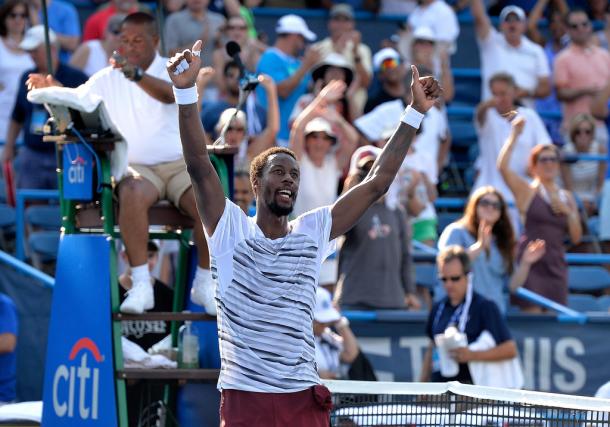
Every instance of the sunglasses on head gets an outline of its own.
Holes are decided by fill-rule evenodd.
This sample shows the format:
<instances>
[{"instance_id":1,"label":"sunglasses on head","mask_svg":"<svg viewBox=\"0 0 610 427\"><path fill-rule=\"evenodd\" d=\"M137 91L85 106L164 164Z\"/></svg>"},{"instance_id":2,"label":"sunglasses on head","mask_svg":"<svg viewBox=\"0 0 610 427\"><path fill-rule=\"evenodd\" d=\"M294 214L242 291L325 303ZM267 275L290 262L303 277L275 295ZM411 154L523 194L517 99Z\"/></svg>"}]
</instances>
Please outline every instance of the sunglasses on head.
<instances>
[{"instance_id":1,"label":"sunglasses on head","mask_svg":"<svg viewBox=\"0 0 610 427\"><path fill-rule=\"evenodd\" d=\"M559 160L557 156L542 156L538 158L537 162L540 163L544 164L551 163L558 163Z\"/></svg>"},{"instance_id":2,"label":"sunglasses on head","mask_svg":"<svg viewBox=\"0 0 610 427\"><path fill-rule=\"evenodd\" d=\"M496 210L501 210L502 206L501 202L497 201L494 201L486 199L481 199L478 204L482 207L490 207Z\"/></svg>"},{"instance_id":3,"label":"sunglasses on head","mask_svg":"<svg viewBox=\"0 0 610 427\"><path fill-rule=\"evenodd\" d=\"M396 68L400 63L400 61L396 58L387 58L382 61L380 66L380 70L383 71L390 69Z\"/></svg>"},{"instance_id":4,"label":"sunglasses on head","mask_svg":"<svg viewBox=\"0 0 610 427\"><path fill-rule=\"evenodd\" d=\"M451 276L439 276L438 278L441 282L445 283L449 281L454 282L454 283L460 281L464 275L462 274L463 275Z\"/></svg>"},{"instance_id":5,"label":"sunglasses on head","mask_svg":"<svg viewBox=\"0 0 610 427\"><path fill-rule=\"evenodd\" d=\"M574 29L583 28L587 28L590 26L590 22L588 21L584 21L582 22L574 23L570 23L569 26L569 28Z\"/></svg>"}]
</instances>

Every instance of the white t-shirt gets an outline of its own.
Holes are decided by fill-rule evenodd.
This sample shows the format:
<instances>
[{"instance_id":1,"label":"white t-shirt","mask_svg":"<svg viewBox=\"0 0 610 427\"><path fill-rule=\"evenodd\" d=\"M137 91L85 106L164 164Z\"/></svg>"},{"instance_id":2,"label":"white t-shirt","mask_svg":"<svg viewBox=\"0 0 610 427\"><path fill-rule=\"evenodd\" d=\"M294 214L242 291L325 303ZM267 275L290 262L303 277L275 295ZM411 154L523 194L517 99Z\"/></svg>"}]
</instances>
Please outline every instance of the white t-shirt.
<instances>
[{"instance_id":1,"label":"white t-shirt","mask_svg":"<svg viewBox=\"0 0 610 427\"><path fill-rule=\"evenodd\" d=\"M128 159L130 164L154 165L161 163L174 161L182 157L182 151L178 123L178 109L175 103L170 104L162 103L149 95L135 83L125 78L121 71L107 67L93 75L83 86L86 91L96 94L102 98L112 121L128 144ZM171 82L166 69L167 59L157 54L153 62L146 71L147 74L165 81Z\"/></svg>"},{"instance_id":2,"label":"white t-shirt","mask_svg":"<svg viewBox=\"0 0 610 427\"><path fill-rule=\"evenodd\" d=\"M300 181L298 195L294 207L294 215L300 215L310 210L324 206L331 205L337 200L338 185L342 172L339 168L337 162L334 152L327 154L324 159L322 166L318 167L314 165L305 152L304 152L299 162L300 174Z\"/></svg>"},{"instance_id":3,"label":"white t-shirt","mask_svg":"<svg viewBox=\"0 0 610 427\"><path fill-rule=\"evenodd\" d=\"M416 7L409 16L408 21L409 25L414 29L421 27L427 27L431 29L438 41L445 42L454 45L459 35L460 29L456 15L452 8L443 0L436 0L428 5Z\"/></svg>"},{"instance_id":4,"label":"white t-shirt","mask_svg":"<svg viewBox=\"0 0 610 427\"><path fill-rule=\"evenodd\" d=\"M97 72L107 67L109 62L109 59L103 47L101 40L96 39L85 42L89 49L89 54L83 72L89 76L91 76Z\"/></svg>"},{"instance_id":5,"label":"white t-shirt","mask_svg":"<svg viewBox=\"0 0 610 427\"><path fill-rule=\"evenodd\" d=\"M218 385L219 389L232 389L257 392L283 393L301 391L319 383L315 360L315 342L312 325L320 265L334 249L334 241L329 241L332 224L331 209L327 206L304 214L289 223L290 232L286 236L276 239L267 239L256 223L256 219L245 215L239 207L226 199L224 211L212 236L208 236L213 277L217 282L218 330L220 354L222 362Z\"/></svg>"},{"instance_id":6,"label":"white t-shirt","mask_svg":"<svg viewBox=\"0 0 610 427\"><path fill-rule=\"evenodd\" d=\"M413 156L417 159L417 170L425 173L431 182L435 184L438 182L438 155L440 148L441 140L447 137L448 127L446 116L439 108L433 107L426 114L422 123L422 131L415 140L414 145L415 152ZM371 111L355 120L354 125L369 141L374 142L380 140L383 133L388 128L397 126L406 106L402 100L398 100L390 101L381 104Z\"/></svg>"},{"instance_id":7,"label":"white t-shirt","mask_svg":"<svg viewBox=\"0 0 610 427\"><path fill-rule=\"evenodd\" d=\"M506 40L503 34L492 28L485 40L477 39L480 48L482 83L482 100L488 100L491 96L489 81L492 76L501 72L506 72L512 76L519 87L533 92L538 84L538 79L551 76L550 70L547 58L542 47L534 43L526 37L522 37L520 45L516 47L511 46ZM523 104L533 109L533 99L524 99Z\"/></svg>"},{"instance_id":8,"label":"white t-shirt","mask_svg":"<svg viewBox=\"0 0 610 427\"><path fill-rule=\"evenodd\" d=\"M514 196L506 184L497 168L497 161L502 147L511 133L511 123L505 118L501 116L495 108L489 108L486 113L484 126L480 127L476 121L479 147L479 156L474 164L479 173L473 187L473 191L483 186L490 185L494 186L508 202L514 202ZM526 122L522 134L518 138L511 157L510 169L525 179L529 179L527 172L528 162L531 149L538 144L552 144L551 139L541 119L534 110L524 107L519 107L516 112L525 118Z\"/></svg>"},{"instance_id":9,"label":"white t-shirt","mask_svg":"<svg viewBox=\"0 0 610 427\"><path fill-rule=\"evenodd\" d=\"M331 372L332 373L339 377L341 376L341 363L340 356L343 350L343 339L338 335L334 333L327 327L320 337L315 337L316 341L315 348L316 361L318 372L323 371Z\"/></svg>"},{"instance_id":10,"label":"white t-shirt","mask_svg":"<svg viewBox=\"0 0 610 427\"><path fill-rule=\"evenodd\" d=\"M21 53L16 53L8 49L0 37L0 140L5 140L8 126L15 103L18 92L18 87L22 74L29 69L34 69L34 64L29 54L25 52Z\"/></svg>"}]
</instances>

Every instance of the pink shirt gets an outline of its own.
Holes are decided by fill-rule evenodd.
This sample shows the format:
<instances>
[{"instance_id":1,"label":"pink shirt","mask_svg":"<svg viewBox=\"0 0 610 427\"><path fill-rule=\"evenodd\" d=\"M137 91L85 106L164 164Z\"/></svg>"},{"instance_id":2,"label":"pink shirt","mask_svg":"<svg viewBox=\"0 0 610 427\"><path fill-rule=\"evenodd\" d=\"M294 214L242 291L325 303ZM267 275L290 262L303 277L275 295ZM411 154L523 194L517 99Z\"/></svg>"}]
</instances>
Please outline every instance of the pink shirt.
<instances>
[{"instance_id":1,"label":"pink shirt","mask_svg":"<svg viewBox=\"0 0 610 427\"><path fill-rule=\"evenodd\" d=\"M554 70L554 77L555 83L558 88L578 89L594 87L603 88L610 80L610 55L607 51L596 46L591 46L584 49L575 45L571 45L556 55ZM590 113L590 104L592 100L592 96L583 96L571 101L562 103L563 111L563 125L565 129L572 117L579 113Z\"/></svg>"}]
</instances>

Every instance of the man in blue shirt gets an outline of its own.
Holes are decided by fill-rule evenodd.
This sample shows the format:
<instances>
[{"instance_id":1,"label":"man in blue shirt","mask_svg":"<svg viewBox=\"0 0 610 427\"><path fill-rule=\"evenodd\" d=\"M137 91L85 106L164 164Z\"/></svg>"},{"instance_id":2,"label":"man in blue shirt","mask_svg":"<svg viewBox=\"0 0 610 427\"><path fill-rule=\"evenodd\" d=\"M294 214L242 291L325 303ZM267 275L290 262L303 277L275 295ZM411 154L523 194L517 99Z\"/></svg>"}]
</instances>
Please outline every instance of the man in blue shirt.
<instances>
[{"instance_id":1,"label":"man in blue shirt","mask_svg":"<svg viewBox=\"0 0 610 427\"><path fill-rule=\"evenodd\" d=\"M79 17L78 12L74 5L60 0L46 0L48 16L49 28L55 32L61 49L59 57L62 62L68 63L71 55L79 45L81 33ZM32 0L29 5L34 9L31 18L33 26L43 24L43 17L41 7L41 0Z\"/></svg>"},{"instance_id":2,"label":"man in blue shirt","mask_svg":"<svg viewBox=\"0 0 610 427\"><path fill-rule=\"evenodd\" d=\"M0 404L12 402L16 399L16 349L18 329L18 323L17 312L14 302L7 296L0 293Z\"/></svg>"},{"instance_id":3,"label":"man in blue shirt","mask_svg":"<svg viewBox=\"0 0 610 427\"><path fill-rule=\"evenodd\" d=\"M15 156L15 144L19 133L23 129L24 146L20 150L19 155L15 160L15 167L17 174L17 188L52 189L57 188L55 149L54 144L42 142L42 127L46 122L49 116L46 110L42 105L30 103L27 99L28 85L35 79L52 79L67 87L76 87L86 82L88 78L84 73L60 62L58 56L57 38L54 32L50 29L51 52L54 74L50 76L47 67L44 39L44 28L41 24L29 29L20 45L22 49L28 51L35 65L34 69L26 71L22 76L19 85L19 89L6 138L6 143L3 153L3 160L12 160Z\"/></svg>"},{"instance_id":4,"label":"man in blue shirt","mask_svg":"<svg viewBox=\"0 0 610 427\"><path fill-rule=\"evenodd\" d=\"M299 97L305 93L310 80L310 69L321 59L319 51L315 48L307 48L302 60L297 57L305 47L306 41L315 41L317 37L308 27L303 18L295 15L285 15L279 19L276 27L277 39L274 46L265 51L258 62L257 73L266 74L273 78L276 83L279 100L280 120L280 130L278 134L278 145L287 147L288 143L290 130L288 124L290 115ZM258 87L257 92L257 98L263 107L268 107L263 88Z\"/></svg>"},{"instance_id":5,"label":"man in blue shirt","mask_svg":"<svg viewBox=\"0 0 610 427\"><path fill-rule=\"evenodd\" d=\"M445 248L439 253L437 260L439 275L448 296L432 306L426 328L426 333L431 341L423 363L421 381L431 381L435 382L458 381L462 383L474 383L467 363L472 361L487 362L496 362L514 358L517 354L517 347L509 331L505 320L494 302L473 291L468 276L470 272L470 257L462 246L453 245ZM439 351L435 343L435 337L439 335L450 336L448 328L455 328L454 333L463 335L466 341L458 347L452 347L450 351L452 359L458 363L458 371L453 377L442 376ZM483 351L470 350L467 345L476 341L484 331L489 332L495 342L495 346Z\"/></svg>"}]
</instances>

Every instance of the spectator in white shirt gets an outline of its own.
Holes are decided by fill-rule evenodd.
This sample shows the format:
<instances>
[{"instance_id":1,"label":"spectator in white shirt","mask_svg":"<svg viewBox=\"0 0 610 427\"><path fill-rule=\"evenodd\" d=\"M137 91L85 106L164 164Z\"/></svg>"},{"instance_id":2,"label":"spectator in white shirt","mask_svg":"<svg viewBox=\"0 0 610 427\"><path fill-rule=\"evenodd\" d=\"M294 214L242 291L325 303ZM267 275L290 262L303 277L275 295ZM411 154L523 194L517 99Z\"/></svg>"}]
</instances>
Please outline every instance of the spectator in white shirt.
<instances>
[{"instance_id":1,"label":"spectator in white shirt","mask_svg":"<svg viewBox=\"0 0 610 427\"><path fill-rule=\"evenodd\" d=\"M480 49L482 81L482 101L488 100L491 96L489 82L492 76L500 72L506 72L512 76L517 86L516 98L522 101L524 105L532 107L534 98L543 98L548 96L551 90L549 65L542 47L528 39L524 34L526 30L526 16L524 10L514 5L504 7L500 15L500 32L493 28L482 0L472 0L471 9L475 24L477 39Z\"/></svg>"},{"instance_id":2,"label":"spectator in white shirt","mask_svg":"<svg viewBox=\"0 0 610 427\"><path fill-rule=\"evenodd\" d=\"M518 106L515 101L518 90L512 77L506 73L499 73L491 77L490 86L492 98L479 104L476 111L475 124L477 131L479 143L479 156L475 164L477 171L477 178L473 187L473 191L483 186L494 186L509 204L514 202L514 196L504 181L497 169L496 162L501 149L511 132L511 119L514 111L521 116L526 117L526 124L516 143L515 153L511 158L510 169L517 173L521 178L528 179L528 160L531 149L538 144L551 144L551 140L542 121L536 112L530 108ZM515 225L518 224L518 214L513 207L511 213Z\"/></svg>"},{"instance_id":3,"label":"spectator in white shirt","mask_svg":"<svg viewBox=\"0 0 610 427\"><path fill-rule=\"evenodd\" d=\"M431 29L438 42L448 49L450 53L455 53L456 49L456 41L459 35L460 30L456 15L452 8L443 0L418 0L418 5L409 16L408 23L412 30L416 30L420 27L427 27Z\"/></svg>"}]
</instances>

